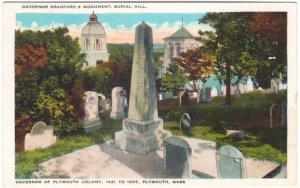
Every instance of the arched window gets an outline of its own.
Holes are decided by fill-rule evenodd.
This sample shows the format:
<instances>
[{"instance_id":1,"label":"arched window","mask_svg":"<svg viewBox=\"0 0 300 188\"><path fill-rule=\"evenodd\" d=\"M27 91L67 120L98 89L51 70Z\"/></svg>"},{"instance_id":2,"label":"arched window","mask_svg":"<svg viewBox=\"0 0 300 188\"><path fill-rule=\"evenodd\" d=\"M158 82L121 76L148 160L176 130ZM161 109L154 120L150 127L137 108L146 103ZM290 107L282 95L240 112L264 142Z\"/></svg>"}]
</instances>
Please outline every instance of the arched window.
<instances>
[{"instance_id":1,"label":"arched window","mask_svg":"<svg viewBox=\"0 0 300 188\"><path fill-rule=\"evenodd\" d=\"M175 46L176 52L176 56L179 56L180 54L180 44L177 43Z\"/></svg>"},{"instance_id":2,"label":"arched window","mask_svg":"<svg viewBox=\"0 0 300 188\"><path fill-rule=\"evenodd\" d=\"M85 49L88 50L89 50L90 43L90 39L86 38L88 39L85 39Z\"/></svg>"},{"instance_id":3,"label":"arched window","mask_svg":"<svg viewBox=\"0 0 300 188\"><path fill-rule=\"evenodd\" d=\"M96 50L100 50L101 48L100 49L101 44L99 39L96 39Z\"/></svg>"},{"instance_id":4,"label":"arched window","mask_svg":"<svg viewBox=\"0 0 300 188\"><path fill-rule=\"evenodd\" d=\"M172 44L169 44L168 47L169 54L168 52L169 58L173 58L173 51L174 49Z\"/></svg>"}]
</instances>

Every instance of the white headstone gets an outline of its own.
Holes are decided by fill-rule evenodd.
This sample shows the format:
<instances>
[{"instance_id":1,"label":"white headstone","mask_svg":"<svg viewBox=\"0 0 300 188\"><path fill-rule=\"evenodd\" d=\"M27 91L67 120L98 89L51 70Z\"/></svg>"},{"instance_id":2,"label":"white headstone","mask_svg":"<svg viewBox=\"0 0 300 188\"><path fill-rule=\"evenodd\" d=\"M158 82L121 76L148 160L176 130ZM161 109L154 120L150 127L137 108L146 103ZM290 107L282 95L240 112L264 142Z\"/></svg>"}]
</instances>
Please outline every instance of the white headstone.
<instances>
[{"instance_id":1,"label":"white headstone","mask_svg":"<svg viewBox=\"0 0 300 188\"><path fill-rule=\"evenodd\" d=\"M82 122L82 125L86 133L91 132L97 130L101 128L100 125L101 125L99 116L98 107L99 107L98 104L99 100L98 97L100 96L99 93L92 91L86 91L85 93L84 91L85 109L84 107L85 115L85 116Z\"/></svg>"},{"instance_id":2,"label":"white headstone","mask_svg":"<svg viewBox=\"0 0 300 188\"><path fill-rule=\"evenodd\" d=\"M110 116L111 119L122 119L126 117L127 115L127 105L128 107L127 100L127 94L124 88L122 87L114 87L112 91L112 110Z\"/></svg>"},{"instance_id":3,"label":"white headstone","mask_svg":"<svg viewBox=\"0 0 300 188\"><path fill-rule=\"evenodd\" d=\"M225 85L221 87L223 97L224 96L226 96L226 86Z\"/></svg>"},{"instance_id":4,"label":"white headstone","mask_svg":"<svg viewBox=\"0 0 300 188\"><path fill-rule=\"evenodd\" d=\"M237 179L244 178L246 177L245 170L245 161L243 156L241 152L235 148L231 146L223 146L216 152L217 168L218 178L231 179Z\"/></svg>"},{"instance_id":5,"label":"white headstone","mask_svg":"<svg viewBox=\"0 0 300 188\"><path fill-rule=\"evenodd\" d=\"M218 96L218 91L214 86L213 89L211 91L211 97L215 97Z\"/></svg>"},{"instance_id":6,"label":"white headstone","mask_svg":"<svg viewBox=\"0 0 300 188\"><path fill-rule=\"evenodd\" d=\"M193 98L196 98L198 94L197 92L193 92Z\"/></svg>"},{"instance_id":7,"label":"white headstone","mask_svg":"<svg viewBox=\"0 0 300 188\"><path fill-rule=\"evenodd\" d=\"M249 92L253 91L254 90L253 83L250 76L249 75L247 79L247 83L246 87L247 87L246 91Z\"/></svg>"},{"instance_id":8,"label":"white headstone","mask_svg":"<svg viewBox=\"0 0 300 188\"><path fill-rule=\"evenodd\" d=\"M48 127L46 123L39 121L32 127L31 132L26 134L25 139L25 151L31 150L38 149L46 148L56 143L56 138L53 134L53 129L52 127Z\"/></svg>"}]
</instances>

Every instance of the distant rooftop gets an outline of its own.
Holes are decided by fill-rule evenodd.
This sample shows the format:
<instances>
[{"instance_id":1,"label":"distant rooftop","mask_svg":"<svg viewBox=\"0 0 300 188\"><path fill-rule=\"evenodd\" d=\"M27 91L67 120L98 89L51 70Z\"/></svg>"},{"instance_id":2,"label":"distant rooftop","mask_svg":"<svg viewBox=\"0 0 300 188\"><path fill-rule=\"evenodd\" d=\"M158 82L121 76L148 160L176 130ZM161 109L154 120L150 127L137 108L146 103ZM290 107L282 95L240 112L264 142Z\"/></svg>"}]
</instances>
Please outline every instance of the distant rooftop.
<instances>
[{"instance_id":1,"label":"distant rooftop","mask_svg":"<svg viewBox=\"0 0 300 188\"><path fill-rule=\"evenodd\" d=\"M182 26L182 27L170 36L165 38L165 39L180 38L194 38L194 36L187 30Z\"/></svg>"}]
</instances>

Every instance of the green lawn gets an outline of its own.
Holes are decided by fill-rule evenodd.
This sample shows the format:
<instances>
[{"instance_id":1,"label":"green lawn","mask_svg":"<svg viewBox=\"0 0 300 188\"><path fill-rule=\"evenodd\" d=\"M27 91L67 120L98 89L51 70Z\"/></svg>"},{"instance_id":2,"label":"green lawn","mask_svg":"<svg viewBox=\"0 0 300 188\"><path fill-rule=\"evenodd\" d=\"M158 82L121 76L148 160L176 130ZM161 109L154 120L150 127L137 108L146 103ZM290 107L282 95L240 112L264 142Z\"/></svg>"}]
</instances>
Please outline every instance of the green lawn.
<instances>
[{"instance_id":1,"label":"green lawn","mask_svg":"<svg viewBox=\"0 0 300 188\"><path fill-rule=\"evenodd\" d=\"M276 161L282 163L287 163L287 130L278 128L272 129L268 129L268 124L269 106L274 103L279 103L283 93L277 95L271 94L252 93L243 95L239 99L235 99L230 107L225 105L222 98L215 98L210 104L195 104L188 107L180 107L176 106L176 102L172 101L159 105L159 116L164 119L164 128L170 130L173 135L179 135L210 140L216 142L218 147L229 144L239 149L245 157L250 157L262 160ZM42 162L61 155L95 144L100 143L107 139L114 139L114 133L122 128L122 120L109 120L109 112L101 114L102 125L102 129L92 134L76 135L72 135L62 138L58 138L56 144L46 149L42 149L31 151L16 153L16 178L29 178L31 174L38 166ZM225 136L225 130L233 127L238 128L244 128L246 131L246 139L241 141L234 140ZM192 127L186 131L179 131L179 120L183 112L189 112L192 118ZM255 127L243 127L243 125L252 125L252 119L263 120L255 122Z\"/></svg>"}]
</instances>

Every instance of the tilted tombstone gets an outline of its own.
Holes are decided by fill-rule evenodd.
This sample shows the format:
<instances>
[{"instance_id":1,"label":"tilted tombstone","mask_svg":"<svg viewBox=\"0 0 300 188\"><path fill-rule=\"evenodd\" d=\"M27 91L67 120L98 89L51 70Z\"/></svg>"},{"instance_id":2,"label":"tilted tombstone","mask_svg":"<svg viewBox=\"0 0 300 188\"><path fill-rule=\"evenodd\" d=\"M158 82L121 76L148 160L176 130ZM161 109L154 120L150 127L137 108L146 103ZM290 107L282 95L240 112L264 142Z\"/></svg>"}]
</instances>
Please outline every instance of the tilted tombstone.
<instances>
[{"instance_id":1,"label":"tilted tombstone","mask_svg":"<svg viewBox=\"0 0 300 188\"><path fill-rule=\"evenodd\" d=\"M270 108L270 128L276 127L280 126L280 120L281 112L280 105L278 104L273 104Z\"/></svg>"},{"instance_id":2,"label":"tilted tombstone","mask_svg":"<svg viewBox=\"0 0 300 188\"><path fill-rule=\"evenodd\" d=\"M172 177L179 178L191 178L192 176L191 159L192 149L191 147L186 141L179 137L171 136L173 137L169 137L164 140L164 174Z\"/></svg>"},{"instance_id":3,"label":"tilted tombstone","mask_svg":"<svg viewBox=\"0 0 300 188\"><path fill-rule=\"evenodd\" d=\"M87 133L95 131L101 128L100 118L99 117L98 111L99 103L98 105L99 97L99 93L92 91L88 91L84 92L84 97L85 105L84 109L85 115L83 120L82 121L82 128L84 129L85 133Z\"/></svg>"},{"instance_id":4,"label":"tilted tombstone","mask_svg":"<svg viewBox=\"0 0 300 188\"><path fill-rule=\"evenodd\" d=\"M156 86L156 78L153 60L153 43L152 28L144 22L143 22L137 26L135 32L135 37L134 54L133 58L129 107L128 118L124 119L123 122L122 131L115 132L115 145L116 147L129 152L144 154L157 150L162 147L164 138L171 134L170 132L163 130L163 120L158 117Z\"/></svg>"},{"instance_id":5,"label":"tilted tombstone","mask_svg":"<svg viewBox=\"0 0 300 188\"><path fill-rule=\"evenodd\" d=\"M112 91L112 110L110 116L111 119L122 119L126 117L127 115L127 94L124 88L122 87L114 87Z\"/></svg>"},{"instance_id":6,"label":"tilted tombstone","mask_svg":"<svg viewBox=\"0 0 300 188\"><path fill-rule=\"evenodd\" d=\"M205 88L205 102L211 102L211 88Z\"/></svg>"},{"instance_id":7,"label":"tilted tombstone","mask_svg":"<svg viewBox=\"0 0 300 188\"><path fill-rule=\"evenodd\" d=\"M32 127L31 132L26 134L25 139L25 151L30 150L46 148L56 143L56 138L53 134L53 127L48 127L47 124L41 121L39 121Z\"/></svg>"},{"instance_id":8,"label":"tilted tombstone","mask_svg":"<svg viewBox=\"0 0 300 188\"><path fill-rule=\"evenodd\" d=\"M215 97L218 96L218 89L217 91L216 87L213 87L212 91L211 89L211 97Z\"/></svg>"},{"instance_id":9,"label":"tilted tombstone","mask_svg":"<svg viewBox=\"0 0 300 188\"><path fill-rule=\"evenodd\" d=\"M245 167L245 161L243 156L241 152L235 148L231 146L223 146L216 152L217 170L218 178L227 179L237 179L246 178Z\"/></svg>"}]
</instances>

